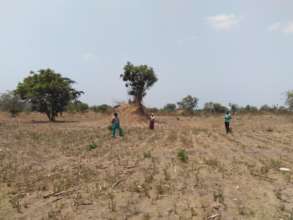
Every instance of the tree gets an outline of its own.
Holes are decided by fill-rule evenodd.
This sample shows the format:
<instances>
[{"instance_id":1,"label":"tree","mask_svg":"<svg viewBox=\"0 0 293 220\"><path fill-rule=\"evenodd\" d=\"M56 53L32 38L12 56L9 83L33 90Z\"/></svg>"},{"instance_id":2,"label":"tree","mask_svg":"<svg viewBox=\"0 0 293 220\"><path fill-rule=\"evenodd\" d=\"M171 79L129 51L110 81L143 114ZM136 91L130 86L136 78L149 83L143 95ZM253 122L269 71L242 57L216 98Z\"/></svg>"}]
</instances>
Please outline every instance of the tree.
<instances>
[{"instance_id":1,"label":"tree","mask_svg":"<svg viewBox=\"0 0 293 220\"><path fill-rule=\"evenodd\" d=\"M228 111L229 109L225 106L221 105L223 104L218 103L214 103L214 108L216 113L224 113Z\"/></svg>"},{"instance_id":2,"label":"tree","mask_svg":"<svg viewBox=\"0 0 293 220\"><path fill-rule=\"evenodd\" d=\"M274 108L269 106L270 105L264 104L266 105L263 105L258 109L262 112L269 112L274 111Z\"/></svg>"},{"instance_id":3,"label":"tree","mask_svg":"<svg viewBox=\"0 0 293 220\"><path fill-rule=\"evenodd\" d=\"M198 102L198 98L194 97L193 97L190 95L189 95L185 97L181 101L177 103L179 107L180 108L189 113L194 113L192 112L196 109Z\"/></svg>"},{"instance_id":4,"label":"tree","mask_svg":"<svg viewBox=\"0 0 293 220\"><path fill-rule=\"evenodd\" d=\"M232 113L235 113L240 111L240 106L238 104L230 103L229 102L229 106Z\"/></svg>"},{"instance_id":5,"label":"tree","mask_svg":"<svg viewBox=\"0 0 293 220\"><path fill-rule=\"evenodd\" d=\"M63 77L62 75L54 72L54 70L48 69L44 69L37 72L31 72L29 76L19 83L16 90L16 94L20 95L22 99L30 103L31 103L32 109L41 113L45 113L50 121L55 121L55 120L59 113L61 113L65 111L68 104L72 101L77 100L79 96L84 93L82 91L78 91L72 88L72 86L75 82L68 78Z\"/></svg>"},{"instance_id":6,"label":"tree","mask_svg":"<svg viewBox=\"0 0 293 220\"><path fill-rule=\"evenodd\" d=\"M214 103L212 102L208 102L204 104L204 108L202 109L206 112L213 113L215 112L214 107Z\"/></svg>"},{"instance_id":7,"label":"tree","mask_svg":"<svg viewBox=\"0 0 293 220\"><path fill-rule=\"evenodd\" d=\"M166 112L175 112L177 107L176 104L168 103L170 104L166 104L163 108L163 111Z\"/></svg>"},{"instance_id":8,"label":"tree","mask_svg":"<svg viewBox=\"0 0 293 220\"><path fill-rule=\"evenodd\" d=\"M151 67L149 67L146 65L135 66L129 62L128 61L124 68L124 73L119 76L124 80L125 84L125 85L128 89L128 94L134 98L134 102L141 105L144 97L146 96L146 93L158 80L154 71Z\"/></svg>"},{"instance_id":9,"label":"tree","mask_svg":"<svg viewBox=\"0 0 293 220\"><path fill-rule=\"evenodd\" d=\"M288 110L285 106L279 106L278 111L279 112L285 113L289 111Z\"/></svg>"},{"instance_id":10,"label":"tree","mask_svg":"<svg viewBox=\"0 0 293 220\"><path fill-rule=\"evenodd\" d=\"M254 106L249 105L245 105L247 106L241 108L240 111L243 112L248 112L246 113L251 112L253 113L258 112L258 108Z\"/></svg>"},{"instance_id":11,"label":"tree","mask_svg":"<svg viewBox=\"0 0 293 220\"><path fill-rule=\"evenodd\" d=\"M289 91L288 91L286 95L287 95L286 101L286 105L287 105L290 111L292 111L293 109L293 90Z\"/></svg>"},{"instance_id":12,"label":"tree","mask_svg":"<svg viewBox=\"0 0 293 220\"><path fill-rule=\"evenodd\" d=\"M21 99L19 95L17 95L13 92L9 91L10 92L3 93L0 97L0 110L5 112L9 112L10 113L12 117L14 117L19 113L29 109L29 106L22 100Z\"/></svg>"},{"instance_id":13,"label":"tree","mask_svg":"<svg viewBox=\"0 0 293 220\"><path fill-rule=\"evenodd\" d=\"M228 109L225 105L224 107L222 104L219 103L210 102L206 103L205 103L204 107L204 111L212 113L224 113L228 111Z\"/></svg>"}]
</instances>

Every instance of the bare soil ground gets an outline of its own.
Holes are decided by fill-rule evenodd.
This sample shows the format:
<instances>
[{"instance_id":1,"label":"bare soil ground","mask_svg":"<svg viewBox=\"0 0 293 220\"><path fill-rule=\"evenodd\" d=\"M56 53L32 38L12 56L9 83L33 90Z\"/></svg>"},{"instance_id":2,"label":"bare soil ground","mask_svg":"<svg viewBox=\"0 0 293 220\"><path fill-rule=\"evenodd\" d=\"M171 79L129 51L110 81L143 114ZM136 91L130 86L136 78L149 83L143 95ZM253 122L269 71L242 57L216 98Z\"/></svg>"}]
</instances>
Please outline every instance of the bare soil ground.
<instances>
[{"instance_id":1,"label":"bare soil ground","mask_svg":"<svg viewBox=\"0 0 293 220\"><path fill-rule=\"evenodd\" d=\"M233 118L233 135L225 135L222 116L206 117L179 117L159 117L159 125L155 131L148 130L146 123L128 118L122 118L121 123L125 130L125 137L112 139L108 127L111 116L99 115L94 113L69 115L65 114L59 123L47 123L46 118L38 114L29 114L13 119L1 113L0 118L0 220L17 219L64 219L147 220L153 219L184 220L194 219L215 220L238 220L244 219L267 220L273 219L284 220L293 219L293 185L292 172L280 171L281 166L293 170L293 116L283 115L240 115ZM186 162L180 160L177 154L182 149L186 150L188 158ZM90 149L89 144L96 144L96 149Z\"/></svg>"}]
</instances>

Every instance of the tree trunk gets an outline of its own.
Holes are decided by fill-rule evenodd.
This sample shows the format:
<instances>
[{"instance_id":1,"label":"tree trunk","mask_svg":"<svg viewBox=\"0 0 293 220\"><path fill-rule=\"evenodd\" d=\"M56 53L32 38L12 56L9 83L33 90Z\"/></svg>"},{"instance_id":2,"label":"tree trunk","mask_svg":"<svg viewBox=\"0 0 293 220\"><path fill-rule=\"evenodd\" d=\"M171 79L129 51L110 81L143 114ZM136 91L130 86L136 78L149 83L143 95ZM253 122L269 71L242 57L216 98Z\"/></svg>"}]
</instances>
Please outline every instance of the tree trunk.
<instances>
[{"instance_id":1,"label":"tree trunk","mask_svg":"<svg viewBox=\"0 0 293 220\"><path fill-rule=\"evenodd\" d=\"M53 113L51 112L46 112L47 118L48 116L49 121L54 122L55 121L55 117Z\"/></svg>"}]
</instances>

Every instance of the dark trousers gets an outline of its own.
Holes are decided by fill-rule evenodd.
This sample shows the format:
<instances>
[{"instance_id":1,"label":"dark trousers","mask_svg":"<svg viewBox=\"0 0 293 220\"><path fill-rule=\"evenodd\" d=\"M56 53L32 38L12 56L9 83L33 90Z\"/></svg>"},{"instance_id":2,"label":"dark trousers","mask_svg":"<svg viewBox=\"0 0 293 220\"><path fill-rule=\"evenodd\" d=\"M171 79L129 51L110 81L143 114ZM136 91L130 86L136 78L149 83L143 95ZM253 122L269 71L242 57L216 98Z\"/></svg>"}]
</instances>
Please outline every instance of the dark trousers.
<instances>
[{"instance_id":1,"label":"dark trousers","mask_svg":"<svg viewBox=\"0 0 293 220\"><path fill-rule=\"evenodd\" d=\"M153 130L155 126L155 121L153 120L151 120L149 126L150 129Z\"/></svg>"},{"instance_id":2,"label":"dark trousers","mask_svg":"<svg viewBox=\"0 0 293 220\"><path fill-rule=\"evenodd\" d=\"M225 127L227 135L229 133L231 133L230 127L230 123L229 122L225 122Z\"/></svg>"}]
</instances>

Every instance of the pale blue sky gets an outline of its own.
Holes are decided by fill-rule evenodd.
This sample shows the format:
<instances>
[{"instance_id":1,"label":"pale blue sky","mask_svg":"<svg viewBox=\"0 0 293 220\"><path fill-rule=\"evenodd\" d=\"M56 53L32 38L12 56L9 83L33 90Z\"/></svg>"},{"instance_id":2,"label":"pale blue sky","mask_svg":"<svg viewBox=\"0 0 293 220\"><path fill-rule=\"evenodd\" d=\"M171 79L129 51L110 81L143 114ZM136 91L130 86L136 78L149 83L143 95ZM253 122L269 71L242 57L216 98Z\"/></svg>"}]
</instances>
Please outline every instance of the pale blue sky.
<instances>
[{"instance_id":1,"label":"pale blue sky","mask_svg":"<svg viewBox=\"0 0 293 220\"><path fill-rule=\"evenodd\" d=\"M232 102L244 105L280 104L284 104L284 92L293 88L293 0L137 0L0 0L0 65L1 77L0 92L13 89L31 71L49 67L77 81L76 87L86 92L82 100L92 104L113 103L117 101L127 100L127 92L119 77L126 62L130 61L136 64L147 64L154 68L160 81L151 89L145 101L148 106L161 106L167 103L176 102L188 94L199 97L201 105L205 102L216 101L225 104Z\"/></svg>"}]
</instances>

